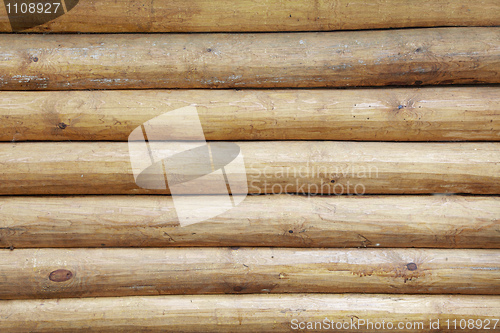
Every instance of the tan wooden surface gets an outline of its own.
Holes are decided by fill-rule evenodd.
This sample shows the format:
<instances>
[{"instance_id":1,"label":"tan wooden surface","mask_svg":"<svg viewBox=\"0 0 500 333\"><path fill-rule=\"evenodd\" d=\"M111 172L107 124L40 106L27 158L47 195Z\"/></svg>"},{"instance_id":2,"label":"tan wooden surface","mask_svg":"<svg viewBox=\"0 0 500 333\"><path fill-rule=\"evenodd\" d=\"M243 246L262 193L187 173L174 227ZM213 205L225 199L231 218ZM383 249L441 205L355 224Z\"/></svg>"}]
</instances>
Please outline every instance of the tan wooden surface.
<instances>
[{"instance_id":1,"label":"tan wooden surface","mask_svg":"<svg viewBox=\"0 0 500 333\"><path fill-rule=\"evenodd\" d=\"M154 295L173 294L276 293L312 292L317 293L355 293L456 294L500 294L500 250L426 249L359 249L229 248L208 248L68 249L26 249L0 250L2 273L0 277L0 299L56 298L67 297Z\"/></svg>"},{"instance_id":2,"label":"tan wooden surface","mask_svg":"<svg viewBox=\"0 0 500 333\"><path fill-rule=\"evenodd\" d=\"M357 326L341 332L358 332L379 333L381 329L369 328L367 322L390 323L395 327L401 322L405 325L411 321L411 329L397 329L397 331L410 333L417 332L453 332L448 329L447 322L472 319L489 325L489 332L499 332L498 324L493 330L494 321L500 316L500 296L420 295L360 295L346 294L342 295L294 294L292 295L218 295L192 296L114 297L50 300L24 300L0 301L0 312L5 317L0 323L0 329L10 332L104 332L180 332L285 332L298 331L291 328L292 322L297 325L301 323L323 321L326 317L328 321L353 323ZM439 325L431 329L428 321L436 322L439 318ZM477 328L470 329L466 327L462 332L478 332ZM318 332L326 331L317 329L307 331Z\"/></svg>"},{"instance_id":3,"label":"tan wooden surface","mask_svg":"<svg viewBox=\"0 0 500 333\"><path fill-rule=\"evenodd\" d=\"M397 329L394 331L407 333L422 332L477 332L482 330L476 327L490 327L483 332L499 332L498 323L493 330L494 322L500 315L500 296L434 295L356 295L293 294L289 295L214 295L192 296L111 297L50 300L8 300L0 301L0 312L3 318L0 324L2 331L15 333L26 332L131 332L274 332L293 332L292 325L304 325L308 322L328 321L354 323L355 328L338 331L376 333L382 330L368 327L368 321L373 324L385 322L387 327L391 323L396 329L400 322L412 328ZM453 320L457 320L457 328L461 320L467 321L471 319L484 324L470 329L450 330L446 323L453 325ZM439 318L439 324L431 329L429 320L436 323ZM310 332L326 332L317 329Z\"/></svg>"},{"instance_id":4,"label":"tan wooden surface","mask_svg":"<svg viewBox=\"0 0 500 333\"><path fill-rule=\"evenodd\" d=\"M500 7L497 1L485 0L474 2L463 0L450 1L442 0L427 0L416 3L395 0L383 1L349 0L328 0L311 3L306 0L295 1L263 0L250 1L238 0L220 0L216 1L202 0L185 1L179 0L157 0L150 2L135 0L102 0L98 1L80 0L78 4L66 14L54 20L30 30L40 32L171 32L239 31L308 31L351 29L370 29L406 27L459 26L477 26L500 25L499 11ZM10 32L11 28L5 7L0 6L0 32ZM17 18L13 23L30 22L25 18Z\"/></svg>"},{"instance_id":5,"label":"tan wooden surface","mask_svg":"<svg viewBox=\"0 0 500 333\"><path fill-rule=\"evenodd\" d=\"M334 142L322 140L379 141L500 141L498 87L336 90L210 91L199 90L159 91L136 89L183 88L302 88L408 86L500 83L500 2L493 0L474 2L436 0L403 4L399 1L329 0L312 3L305 1L190 1L84 0L62 17L32 28L31 32L203 32L207 34L95 35L0 35L0 137L0 141L125 141L132 130L152 118L183 106L197 106L207 140L320 140L299 142L238 142L245 159L248 181L242 172L229 171L230 178L249 185L249 193L313 192L343 194L412 194L435 193L500 194L500 143L430 143ZM102 142L0 144L0 247L0 275L0 332L293 332L293 321L377 321L386 323L415 322L420 326L398 332L458 331L448 325L467 323L459 332L478 332L488 323L488 332L500 331L500 295L499 197L443 196L250 196L236 208L202 223L180 227L170 196L134 196L32 197L8 195L87 194L170 194L169 190L147 190L135 185L126 143ZM348 32L257 33L253 32L320 31L438 26L481 26L490 28L445 28ZM5 6L0 6L0 32L10 32L18 22L9 22ZM58 91L54 90L132 89L136 91ZM381 332L363 326L350 332ZM188 193L203 193L206 188L195 185ZM4 90L53 90L48 92L8 92ZM211 34L207 32L251 32L247 34ZM402 247L431 247L435 249L411 249ZM355 249L317 247L361 247Z\"/></svg>"},{"instance_id":6,"label":"tan wooden surface","mask_svg":"<svg viewBox=\"0 0 500 333\"><path fill-rule=\"evenodd\" d=\"M11 197L0 197L0 247L8 248L79 247L132 247L237 246L318 247L366 247L500 248L500 199L495 197L431 196L354 196L308 197L288 195L267 195L263 196L249 196L238 206L229 211L201 223L180 227L171 197L161 196Z\"/></svg>"},{"instance_id":7,"label":"tan wooden surface","mask_svg":"<svg viewBox=\"0 0 500 333\"><path fill-rule=\"evenodd\" d=\"M280 34L201 34L55 35L0 35L0 90L134 89L149 88L268 88L415 85L499 83L500 28L446 28Z\"/></svg>"},{"instance_id":8,"label":"tan wooden surface","mask_svg":"<svg viewBox=\"0 0 500 333\"><path fill-rule=\"evenodd\" d=\"M207 140L357 140L380 141L446 141L451 140L474 141L500 141L500 87L441 87L437 88L420 88L329 90L179 90L102 91L0 92L0 141L86 140L97 141L101 140L126 141L134 129L149 120L173 110L188 106L196 107ZM185 120L180 117L172 118L165 131L171 131L177 128L186 129ZM193 139L188 131L178 132L178 139Z\"/></svg>"},{"instance_id":9,"label":"tan wooden surface","mask_svg":"<svg viewBox=\"0 0 500 333\"><path fill-rule=\"evenodd\" d=\"M241 187L246 184L250 194L272 193L276 194L289 193L310 194L327 193L340 195L355 194L412 194L437 193L500 194L500 143L427 143L300 141L268 141L264 142L238 142L246 166L227 170L227 174L233 183ZM129 143L121 142L41 142L37 143L0 143L0 195L87 194L148 194L159 193L168 194L169 190L140 188L136 183L132 171L131 160L143 158L134 148L129 156ZM193 194L227 193L227 189L220 190L217 185L220 179L213 175L186 183L182 193ZM170 172L180 179L204 165L188 158L177 168ZM155 149L156 156L167 156L178 149L176 144L168 143ZM164 174L160 173L161 181L164 185ZM242 192L232 191L236 195Z\"/></svg>"}]
</instances>

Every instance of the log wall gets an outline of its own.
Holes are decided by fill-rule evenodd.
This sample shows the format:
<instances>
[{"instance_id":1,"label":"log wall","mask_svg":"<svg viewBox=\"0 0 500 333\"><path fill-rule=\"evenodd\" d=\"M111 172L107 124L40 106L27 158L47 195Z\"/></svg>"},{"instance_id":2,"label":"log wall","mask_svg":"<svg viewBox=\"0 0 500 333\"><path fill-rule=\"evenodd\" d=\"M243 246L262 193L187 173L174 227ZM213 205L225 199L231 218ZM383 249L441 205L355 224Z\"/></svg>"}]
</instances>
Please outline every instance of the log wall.
<instances>
[{"instance_id":1,"label":"log wall","mask_svg":"<svg viewBox=\"0 0 500 333\"><path fill-rule=\"evenodd\" d=\"M346 332L461 332L500 331L500 219L500 85L500 3L496 0L467 1L333 0L310 1L252 0L154 0L61 0L61 11L52 14L8 13L15 1L7 0L0 7L0 312L0 332L282 332L335 330ZM208 143L208 159L178 157L176 169L162 160L162 170L151 168L134 179L135 162L154 163L171 153L196 145L202 130ZM195 185L183 189L192 199L184 209L212 216L204 221L185 221L168 184L196 179ZM252 193L225 214L209 203L229 191L233 194ZM182 113L155 127L149 121L183 107L197 110L202 128ZM243 157L241 170L223 165L213 152L217 149ZM223 170L226 186L215 190L214 172ZM196 169L209 160L212 169ZM144 136L147 149L137 150Z\"/></svg>"}]
</instances>

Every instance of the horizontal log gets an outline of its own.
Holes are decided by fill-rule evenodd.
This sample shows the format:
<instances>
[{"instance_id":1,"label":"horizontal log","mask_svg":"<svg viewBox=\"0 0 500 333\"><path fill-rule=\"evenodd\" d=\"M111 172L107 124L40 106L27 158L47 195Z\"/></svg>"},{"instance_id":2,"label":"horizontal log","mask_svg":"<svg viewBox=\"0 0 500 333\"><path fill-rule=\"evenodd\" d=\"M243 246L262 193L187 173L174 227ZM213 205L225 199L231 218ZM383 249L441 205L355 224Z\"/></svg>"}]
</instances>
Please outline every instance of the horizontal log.
<instances>
[{"instance_id":1,"label":"horizontal log","mask_svg":"<svg viewBox=\"0 0 500 333\"><path fill-rule=\"evenodd\" d=\"M500 10L498 2L491 0L483 0L479 2L435 0L416 3L408 2L402 3L396 0L369 2L365 0L330 0L317 2L312 5L307 0L293 1L265 0L248 1L220 0L216 1L196 0L187 2L179 0L170 1L162 0L147 2L136 0L102 0L98 2L82 0L78 1L65 1L67 13L54 19L53 15L39 15L36 24L33 15L12 15L9 20L6 7L0 7L0 31L4 32L28 30L34 32L167 32L248 31L302 31L372 29L402 27L462 26L487 26L500 25L500 20L497 14ZM64 12L62 6L58 12ZM10 12L14 13L13 6Z\"/></svg>"},{"instance_id":2,"label":"horizontal log","mask_svg":"<svg viewBox=\"0 0 500 333\"><path fill-rule=\"evenodd\" d=\"M78 248L74 249L34 249L0 250L2 273L0 277L0 299L56 298L102 296L139 296L173 294L269 293L352 293L500 294L498 282L500 278L500 250L386 249L321 249L267 248L182 248L96 249Z\"/></svg>"},{"instance_id":3,"label":"horizontal log","mask_svg":"<svg viewBox=\"0 0 500 333\"><path fill-rule=\"evenodd\" d=\"M382 321L386 331L390 329L399 332L411 333L418 332L478 332L485 328L487 332L498 332L498 318L500 314L500 296L422 295L391 295L321 294L294 294L290 295L233 295L122 297L109 297L50 300L12 300L0 301L0 312L3 316L0 326L1 331L16 333L25 332L112 332L252 332L289 332L305 327L308 332L323 332L332 329L331 325L307 329L307 323L322 322L326 318L328 323L346 325L347 329L333 329L344 332L356 332L377 333L382 331ZM472 329L468 327L469 320L473 321ZM459 329L461 322L464 329Z\"/></svg>"},{"instance_id":4,"label":"horizontal log","mask_svg":"<svg viewBox=\"0 0 500 333\"><path fill-rule=\"evenodd\" d=\"M309 141L264 141L260 142L237 142L245 165L227 168L226 175L231 184L232 194L296 193L303 194L409 194L444 193L500 194L500 143L413 143ZM36 143L0 143L0 195L93 194L169 194L171 190L154 186L165 186L165 175L163 171L145 171L137 178L143 188L138 186L134 178L131 161L150 164L149 155L145 157L146 151L136 150L133 142L129 153L129 144L120 142L40 142ZM200 156L184 155L173 160L165 159L169 177L177 186L180 181L183 187L174 194L228 194L228 188L219 186L221 180L216 172L207 172L207 177L191 179L207 168ZM153 150L157 160L178 152L179 144L158 143ZM227 158L235 151L223 147L218 151ZM213 142L209 146L216 150Z\"/></svg>"},{"instance_id":5,"label":"horizontal log","mask_svg":"<svg viewBox=\"0 0 500 333\"><path fill-rule=\"evenodd\" d=\"M500 87L448 87L442 88L323 90L178 90L100 91L0 92L0 141L58 141L69 140L100 141L126 141L134 129L149 120L170 111L192 105L196 107L207 140L344 140L377 141L500 141ZM172 116L171 121L167 126L185 128L182 117ZM178 139L190 140L189 131L180 132Z\"/></svg>"},{"instance_id":6,"label":"horizontal log","mask_svg":"<svg viewBox=\"0 0 500 333\"><path fill-rule=\"evenodd\" d=\"M59 90L104 89L179 88L253 88L332 87L363 86L454 84L499 83L500 28L448 28L280 34L197 34L61 35L20 35L0 34L0 90Z\"/></svg>"},{"instance_id":7,"label":"horizontal log","mask_svg":"<svg viewBox=\"0 0 500 333\"><path fill-rule=\"evenodd\" d=\"M500 248L500 197L432 196L329 196L308 197L287 195L248 196L240 205L222 214L201 223L180 227L171 197L157 196L100 196L66 197L0 197L0 247L9 248L81 247L246 246L314 247L382 247L389 248L402 247L455 248Z\"/></svg>"}]
</instances>

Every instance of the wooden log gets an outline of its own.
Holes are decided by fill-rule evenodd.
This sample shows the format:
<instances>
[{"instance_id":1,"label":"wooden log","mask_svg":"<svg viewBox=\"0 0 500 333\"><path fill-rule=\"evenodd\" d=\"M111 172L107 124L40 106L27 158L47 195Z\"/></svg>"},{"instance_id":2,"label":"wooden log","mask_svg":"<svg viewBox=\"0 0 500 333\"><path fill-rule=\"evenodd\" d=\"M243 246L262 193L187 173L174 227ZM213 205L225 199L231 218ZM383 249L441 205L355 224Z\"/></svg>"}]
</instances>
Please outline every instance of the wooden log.
<instances>
[{"instance_id":1,"label":"wooden log","mask_svg":"<svg viewBox=\"0 0 500 333\"><path fill-rule=\"evenodd\" d=\"M244 167L226 169L226 174L232 183L232 194L280 194L284 193L353 195L358 194L410 194L445 193L500 194L500 143L413 143L309 141L265 141L261 142L237 142L244 159ZM131 162L141 158L133 148L129 156L129 144L120 142L40 142L36 143L0 143L0 195L88 194L170 194L170 189L152 189L146 181L145 189L136 184L132 170ZM228 194L227 189L218 187L220 179L213 172L210 176L183 183L184 188L176 194ZM189 157L174 164L166 163L174 180L182 181L205 165ZM154 152L156 156L168 156L177 151L178 146L167 143ZM165 186L165 174L160 170L161 185Z\"/></svg>"},{"instance_id":2,"label":"wooden log","mask_svg":"<svg viewBox=\"0 0 500 333\"><path fill-rule=\"evenodd\" d=\"M123 0L119 1L103 0L98 2L79 0L73 9L66 0L66 6L71 8L67 13L55 19L30 29L34 25L32 15L19 15L8 19L6 7L0 7L0 32L7 32L26 29L37 32L165 32L248 31L302 31L373 29L403 27L464 26L487 26L500 25L499 4L493 0L483 0L479 2L434 0L416 3L393 0L386 1L346 0L335 1L331 0L311 3L306 0L295 1L259 0L250 2L240 0L236 1L222 0L215 1L197 0L187 2L179 0L157 0L150 2L135 0Z\"/></svg>"},{"instance_id":3,"label":"wooden log","mask_svg":"<svg viewBox=\"0 0 500 333\"><path fill-rule=\"evenodd\" d=\"M500 83L500 64L497 60L500 55L500 28L480 28L449 28L281 34L238 34L88 35L0 35L0 90L51 90L173 88L268 88L414 85Z\"/></svg>"},{"instance_id":4,"label":"wooden log","mask_svg":"<svg viewBox=\"0 0 500 333\"><path fill-rule=\"evenodd\" d=\"M170 111L192 105L196 107L207 140L344 140L379 141L500 141L500 87L448 87L442 88L322 90L182 90L100 91L0 92L0 141L58 141L69 140L100 141L126 141L133 130L147 121ZM172 116L170 126L185 128L182 117ZM189 131L179 133L179 139L190 140Z\"/></svg>"},{"instance_id":5,"label":"wooden log","mask_svg":"<svg viewBox=\"0 0 500 333\"><path fill-rule=\"evenodd\" d=\"M175 248L161 249L155 248L121 249L32 249L0 250L2 273L0 277L0 299L59 298L72 297L183 294L260 293L363 293L500 294L498 282L500 278L500 250L386 249L306 249L284 248L220 248Z\"/></svg>"},{"instance_id":6,"label":"wooden log","mask_svg":"<svg viewBox=\"0 0 500 333\"><path fill-rule=\"evenodd\" d=\"M393 248L398 247L457 248L500 248L500 240L497 235L500 231L500 197L432 196L333 196L329 197L321 196L309 197L286 195L248 196L240 205L222 214L201 223L180 227L171 197L157 196L95 196L73 197L0 197L0 248L82 247L249 246L310 247L374 247Z\"/></svg>"},{"instance_id":7,"label":"wooden log","mask_svg":"<svg viewBox=\"0 0 500 333\"><path fill-rule=\"evenodd\" d=\"M3 316L0 325L2 331L15 333L28 332L69 332L163 332L291 332L305 327L308 332L322 332L332 329L331 321L335 330L343 332L363 332L370 333L385 332L389 329L407 333L422 332L426 333L459 331L464 332L477 332L487 327L487 332L498 332L498 318L500 314L500 296L428 295L401 295L313 294L293 294L289 295L233 295L122 297L109 297L50 300L0 300L0 312ZM307 322L323 322L325 318L330 325L307 329ZM346 329L336 329L337 321ZM472 319L471 329L467 326ZM385 330L381 330L383 321Z\"/></svg>"}]
</instances>

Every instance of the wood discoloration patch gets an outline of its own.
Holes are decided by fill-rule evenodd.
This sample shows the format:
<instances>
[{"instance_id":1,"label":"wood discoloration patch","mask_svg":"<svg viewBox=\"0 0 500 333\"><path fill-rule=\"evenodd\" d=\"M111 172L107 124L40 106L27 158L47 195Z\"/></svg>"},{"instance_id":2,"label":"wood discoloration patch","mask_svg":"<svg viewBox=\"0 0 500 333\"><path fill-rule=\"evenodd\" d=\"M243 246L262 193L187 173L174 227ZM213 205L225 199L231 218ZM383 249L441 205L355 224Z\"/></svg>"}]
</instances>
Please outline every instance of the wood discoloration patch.
<instances>
[{"instance_id":1,"label":"wood discoloration patch","mask_svg":"<svg viewBox=\"0 0 500 333\"><path fill-rule=\"evenodd\" d=\"M422 254L417 252L410 254L402 254L392 251L388 251L388 253L381 257L377 258L377 262L380 259L387 262L377 266L378 267L370 267L368 266L363 269L357 270L353 270L352 273L361 277L372 276L389 277L395 279L403 278L403 283L405 283L431 274L428 269L423 269L422 265L431 259Z\"/></svg>"},{"instance_id":2,"label":"wood discoloration patch","mask_svg":"<svg viewBox=\"0 0 500 333\"><path fill-rule=\"evenodd\" d=\"M73 273L71 271L64 269L59 269L50 273L49 278L51 281L56 282L64 282L69 280L73 277Z\"/></svg>"}]
</instances>

